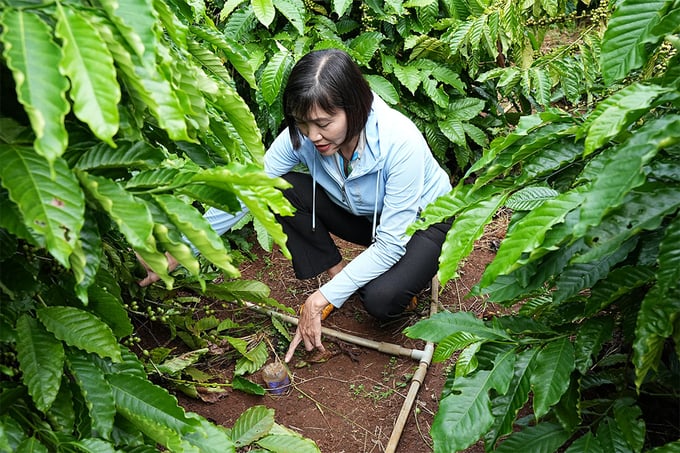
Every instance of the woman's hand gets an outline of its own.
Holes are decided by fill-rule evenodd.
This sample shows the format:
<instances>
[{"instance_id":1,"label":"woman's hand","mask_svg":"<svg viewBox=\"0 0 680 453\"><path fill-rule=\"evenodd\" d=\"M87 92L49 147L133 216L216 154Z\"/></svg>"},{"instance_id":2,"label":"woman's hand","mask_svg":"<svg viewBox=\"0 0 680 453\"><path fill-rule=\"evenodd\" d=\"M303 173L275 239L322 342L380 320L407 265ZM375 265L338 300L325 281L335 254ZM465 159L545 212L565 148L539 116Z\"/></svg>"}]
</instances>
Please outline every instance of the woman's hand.
<instances>
[{"instance_id":1,"label":"woman's hand","mask_svg":"<svg viewBox=\"0 0 680 453\"><path fill-rule=\"evenodd\" d=\"M326 352L321 340L321 318L323 309L330 303L328 301L318 289L306 299L303 311L300 314L298 325L293 339L290 344L284 360L288 363L292 358L295 350L301 341L304 342L305 350L310 351L316 348L321 352Z\"/></svg>"},{"instance_id":2,"label":"woman's hand","mask_svg":"<svg viewBox=\"0 0 680 453\"><path fill-rule=\"evenodd\" d=\"M148 286L153 283L159 280L160 278L148 265L142 258L139 254L135 253L139 261L145 269L147 273L146 277L138 282L139 286L144 287ZM168 262L168 271L174 270L179 264L177 260L173 256L166 252L165 254L167 258Z\"/></svg>"}]
</instances>

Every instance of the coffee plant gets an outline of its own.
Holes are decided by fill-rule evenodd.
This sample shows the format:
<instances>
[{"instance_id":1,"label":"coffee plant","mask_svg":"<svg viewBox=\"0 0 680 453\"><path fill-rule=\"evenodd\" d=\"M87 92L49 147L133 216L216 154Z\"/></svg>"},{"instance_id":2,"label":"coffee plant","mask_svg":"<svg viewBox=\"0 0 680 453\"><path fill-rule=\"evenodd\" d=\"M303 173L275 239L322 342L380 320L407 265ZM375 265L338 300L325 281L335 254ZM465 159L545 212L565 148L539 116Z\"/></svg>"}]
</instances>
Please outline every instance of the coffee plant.
<instances>
[{"instance_id":1,"label":"coffee plant","mask_svg":"<svg viewBox=\"0 0 680 453\"><path fill-rule=\"evenodd\" d=\"M627 0L618 3L601 40L602 84L612 92L584 115L551 108L523 117L512 132L497 137L466 173L474 182L462 183L425 210L426 224L451 216L455 219L440 256L439 277L443 283L455 278L458 269L488 225L501 210L511 210L512 218L494 260L488 265L473 292L507 308L507 314L481 320L468 313L442 312L407 329L407 335L436 342L435 362L457 357L443 392L431 432L436 452L462 451L481 438L487 451L506 452L524 451L671 452L680 448L678 423L680 400L680 215L680 68L678 55L680 6L679 2Z\"/></svg>"},{"instance_id":2,"label":"coffee plant","mask_svg":"<svg viewBox=\"0 0 680 453\"><path fill-rule=\"evenodd\" d=\"M286 254L285 238L273 214L290 214L292 210L279 191L284 182L266 177L260 165L265 146L253 115L238 92L224 61L228 58L244 80L253 80L253 71L245 57L210 39L219 35L200 4L180 1L79 2L27 2L21 0L0 2L2 100L0 114L0 242L0 298L0 349L2 356L0 391L0 451L155 451L158 446L171 451L201 452L234 451L253 444L271 452L285 448L311 452L319 450L314 443L276 424L272 410L253 406L229 430L183 410L167 390L151 383L143 364L129 347L140 347L129 314L141 309L148 318L169 316L140 305L134 297L139 293L137 254L144 259L170 289L173 285L165 252L174 255L197 290L206 289L211 270L217 269L229 282L231 297L268 302L261 287L251 288L241 281L229 247L201 216L207 205L233 211L240 209L239 199Z\"/></svg>"}]
</instances>

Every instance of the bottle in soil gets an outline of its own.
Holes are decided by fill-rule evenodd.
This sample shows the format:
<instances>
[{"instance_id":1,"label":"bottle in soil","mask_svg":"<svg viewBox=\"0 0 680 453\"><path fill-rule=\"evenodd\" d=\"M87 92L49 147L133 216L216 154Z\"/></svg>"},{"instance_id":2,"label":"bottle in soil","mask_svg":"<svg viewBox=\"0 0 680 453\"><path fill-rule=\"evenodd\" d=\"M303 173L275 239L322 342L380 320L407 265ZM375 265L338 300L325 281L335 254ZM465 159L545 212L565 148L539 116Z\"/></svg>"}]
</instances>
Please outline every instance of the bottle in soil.
<instances>
[{"instance_id":1,"label":"bottle in soil","mask_svg":"<svg viewBox=\"0 0 680 453\"><path fill-rule=\"evenodd\" d=\"M276 362L265 365L262 372L263 378L270 392L275 395L282 395L288 391L290 384L290 379L287 370L283 364L279 362Z\"/></svg>"}]
</instances>

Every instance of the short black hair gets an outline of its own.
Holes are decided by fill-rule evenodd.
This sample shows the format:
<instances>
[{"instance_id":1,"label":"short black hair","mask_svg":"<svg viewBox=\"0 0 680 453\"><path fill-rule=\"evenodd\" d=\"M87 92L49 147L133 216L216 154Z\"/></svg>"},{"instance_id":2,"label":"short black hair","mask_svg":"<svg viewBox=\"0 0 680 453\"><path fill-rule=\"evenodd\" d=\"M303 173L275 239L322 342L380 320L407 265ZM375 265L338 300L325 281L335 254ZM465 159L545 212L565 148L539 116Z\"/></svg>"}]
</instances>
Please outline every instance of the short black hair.
<instances>
[{"instance_id":1,"label":"short black hair","mask_svg":"<svg viewBox=\"0 0 680 453\"><path fill-rule=\"evenodd\" d=\"M283 93L284 117L294 149L298 149L301 144L301 134L295 120L305 118L314 107L318 107L333 115L339 108L346 112L348 129L346 135L348 141L360 134L366 124L373 100L373 94L359 67L346 52L338 49L325 49L310 52L301 58L292 69Z\"/></svg>"}]
</instances>

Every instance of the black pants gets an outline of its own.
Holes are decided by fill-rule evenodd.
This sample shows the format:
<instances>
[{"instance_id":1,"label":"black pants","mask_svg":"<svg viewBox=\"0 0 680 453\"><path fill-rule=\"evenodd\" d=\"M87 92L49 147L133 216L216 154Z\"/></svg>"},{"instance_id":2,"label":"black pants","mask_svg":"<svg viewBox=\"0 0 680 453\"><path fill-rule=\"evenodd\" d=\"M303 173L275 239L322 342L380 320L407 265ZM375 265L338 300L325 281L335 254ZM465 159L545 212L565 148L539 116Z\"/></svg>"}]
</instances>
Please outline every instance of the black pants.
<instances>
[{"instance_id":1,"label":"black pants","mask_svg":"<svg viewBox=\"0 0 680 453\"><path fill-rule=\"evenodd\" d=\"M287 246L292 256L293 267L297 278L304 279L315 277L341 261L342 257L330 233L350 243L366 246L371 244L372 225L370 220L361 216L356 216L335 204L320 186L316 189L316 226L312 231L312 177L307 174L290 172L282 177L294 186L285 190L284 195L296 209L295 216L279 216L278 219L288 237ZM407 244L405 255L390 269L358 290L358 294L368 313L379 319L388 319L402 313L409 303L412 297L425 289L438 270L438 258L446 235L451 225L450 221L432 225L428 229L416 231Z\"/></svg>"}]
</instances>

